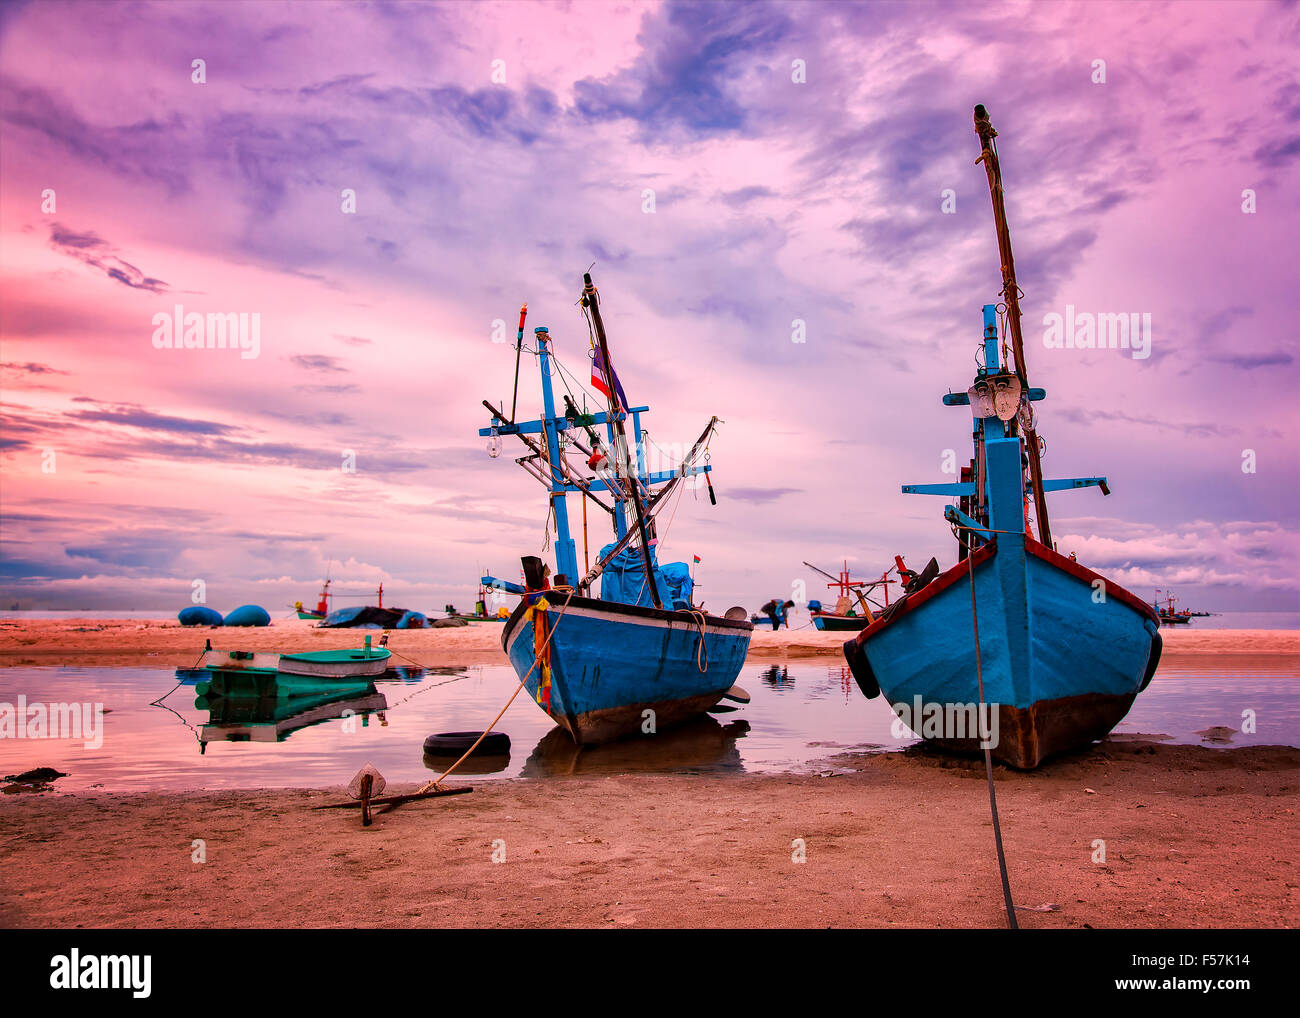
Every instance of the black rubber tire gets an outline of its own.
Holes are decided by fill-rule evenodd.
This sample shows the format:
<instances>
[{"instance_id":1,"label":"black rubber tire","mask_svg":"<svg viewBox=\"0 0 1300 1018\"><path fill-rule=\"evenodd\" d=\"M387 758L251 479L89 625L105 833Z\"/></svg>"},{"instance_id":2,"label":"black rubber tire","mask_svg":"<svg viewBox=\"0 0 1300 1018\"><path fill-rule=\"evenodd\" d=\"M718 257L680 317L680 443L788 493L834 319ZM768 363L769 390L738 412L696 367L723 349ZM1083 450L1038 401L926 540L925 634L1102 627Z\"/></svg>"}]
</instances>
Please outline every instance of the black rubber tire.
<instances>
[{"instance_id":1,"label":"black rubber tire","mask_svg":"<svg viewBox=\"0 0 1300 1018\"><path fill-rule=\"evenodd\" d=\"M843 645L843 652L852 674L863 694L870 700L880 695L880 688L867 658L856 639L846 641Z\"/></svg>"},{"instance_id":2,"label":"black rubber tire","mask_svg":"<svg viewBox=\"0 0 1300 1018\"><path fill-rule=\"evenodd\" d=\"M426 738L423 745L424 753L431 756L460 756L470 749L482 733L476 732L457 732L433 734ZM510 749L510 740L507 734L493 731L488 733L474 750L472 756L509 754Z\"/></svg>"},{"instance_id":3,"label":"black rubber tire","mask_svg":"<svg viewBox=\"0 0 1300 1018\"><path fill-rule=\"evenodd\" d=\"M1161 659L1163 647L1163 641L1158 628L1152 634L1152 646L1147 667L1138 691L1140 693L1144 691L1150 683L1155 673Z\"/></svg>"}]
</instances>

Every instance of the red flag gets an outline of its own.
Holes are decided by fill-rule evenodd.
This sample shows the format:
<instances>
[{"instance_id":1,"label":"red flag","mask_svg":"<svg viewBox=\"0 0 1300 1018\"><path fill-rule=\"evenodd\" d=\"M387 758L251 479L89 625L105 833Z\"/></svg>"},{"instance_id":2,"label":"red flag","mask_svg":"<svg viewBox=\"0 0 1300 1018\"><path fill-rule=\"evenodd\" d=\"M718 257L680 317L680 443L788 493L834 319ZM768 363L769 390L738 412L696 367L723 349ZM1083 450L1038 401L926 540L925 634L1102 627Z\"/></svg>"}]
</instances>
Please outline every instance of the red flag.
<instances>
[{"instance_id":1,"label":"red flag","mask_svg":"<svg viewBox=\"0 0 1300 1018\"><path fill-rule=\"evenodd\" d=\"M626 395L616 374L612 369L608 369L600 348L593 348L593 357L591 383L594 387L608 398L612 399L611 391L617 392L620 407L625 410L629 405ZM610 383L612 378L612 388Z\"/></svg>"}]
</instances>

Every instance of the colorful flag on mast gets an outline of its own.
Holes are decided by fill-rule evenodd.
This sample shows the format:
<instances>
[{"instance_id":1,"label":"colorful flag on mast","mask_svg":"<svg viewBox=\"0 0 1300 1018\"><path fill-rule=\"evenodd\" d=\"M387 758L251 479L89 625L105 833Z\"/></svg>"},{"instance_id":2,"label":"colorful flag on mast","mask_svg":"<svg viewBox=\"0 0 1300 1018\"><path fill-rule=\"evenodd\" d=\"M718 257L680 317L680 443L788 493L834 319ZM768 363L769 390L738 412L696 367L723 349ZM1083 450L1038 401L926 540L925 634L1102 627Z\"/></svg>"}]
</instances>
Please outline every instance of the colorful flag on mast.
<instances>
[{"instance_id":1,"label":"colorful flag on mast","mask_svg":"<svg viewBox=\"0 0 1300 1018\"><path fill-rule=\"evenodd\" d=\"M699 564L701 561L700 556L696 555L693 556L694 563Z\"/></svg>"},{"instance_id":2,"label":"colorful flag on mast","mask_svg":"<svg viewBox=\"0 0 1300 1018\"><path fill-rule=\"evenodd\" d=\"M607 366L601 350L598 346L593 348L593 356L591 384L608 398L612 398L611 393L611 379L613 391L617 392L620 407L626 410L629 405L626 395L615 372Z\"/></svg>"}]
</instances>

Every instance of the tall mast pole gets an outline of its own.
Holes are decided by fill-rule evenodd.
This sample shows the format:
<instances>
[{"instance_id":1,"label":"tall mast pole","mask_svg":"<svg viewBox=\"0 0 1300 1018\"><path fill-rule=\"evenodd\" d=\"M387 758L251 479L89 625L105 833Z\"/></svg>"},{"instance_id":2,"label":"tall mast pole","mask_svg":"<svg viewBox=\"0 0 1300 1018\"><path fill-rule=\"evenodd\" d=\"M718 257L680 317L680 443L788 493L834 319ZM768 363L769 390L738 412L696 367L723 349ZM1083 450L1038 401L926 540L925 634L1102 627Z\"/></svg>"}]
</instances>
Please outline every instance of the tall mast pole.
<instances>
[{"instance_id":1,"label":"tall mast pole","mask_svg":"<svg viewBox=\"0 0 1300 1018\"><path fill-rule=\"evenodd\" d=\"M520 361L527 309L527 305L525 302L521 307L517 332L516 355L515 374L511 415L508 422L514 423L517 406L517 399Z\"/></svg>"},{"instance_id":2,"label":"tall mast pole","mask_svg":"<svg viewBox=\"0 0 1300 1018\"><path fill-rule=\"evenodd\" d=\"M550 364L550 339L547 327L535 328L544 404L544 429L551 490L550 500L554 513L556 528L555 550L557 562L557 572L564 575L571 585L577 576L576 546L570 534L567 506L564 461L560 451L560 437L555 406L551 380L552 370Z\"/></svg>"},{"instance_id":3,"label":"tall mast pole","mask_svg":"<svg viewBox=\"0 0 1300 1018\"><path fill-rule=\"evenodd\" d=\"M585 273L582 304L589 311L608 379L610 413L619 442L614 459L615 471L622 477L626 476L627 443L618 391L597 295L590 273ZM635 511L636 522L641 544L642 557L653 603L656 608L663 608L655 579L653 563L647 538L645 521L638 481L635 477L628 486Z\"/></svg>"},{"instance_id":4,"label":"tall mast pole","mask_svg":"<svg viewBox=\"0 0 1300 1018\"><path fill-rule=\"evenodd\" d=\"M982 146L981 155L977 161L984 163L989 184L1000 256L1003 285L1002 295L1006 303L1008 327L1011 336L1014 367L1024 392L1028 391L1018 286L1016 280L999 161L994 140L997 134L983 105L974 107L974 124ZM1049 548L1053 547L1044 489L1038 436L1034 427L1024 429L1024 437L1028 455L1030 478L1041 542ZM1012 435L1018 425L1018 418L1009 422Z\"/></svg>"}]
</instances>

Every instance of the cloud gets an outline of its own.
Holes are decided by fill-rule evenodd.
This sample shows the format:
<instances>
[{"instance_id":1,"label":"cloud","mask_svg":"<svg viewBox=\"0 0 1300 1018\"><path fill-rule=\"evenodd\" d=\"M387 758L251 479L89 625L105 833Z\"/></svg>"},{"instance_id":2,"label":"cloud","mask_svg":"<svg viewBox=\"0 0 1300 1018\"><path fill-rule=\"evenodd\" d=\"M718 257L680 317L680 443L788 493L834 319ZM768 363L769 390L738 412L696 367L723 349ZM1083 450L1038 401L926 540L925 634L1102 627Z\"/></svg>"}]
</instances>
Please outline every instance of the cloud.
<instances>
[{"instance_id":1,"label":"cloud","mask_svg":"<svg viewBox=\"0 0 1300 1018\"><path fill-rule=\"evenodd\" d=\"M185 119L175 114L163 120L150 117L135 122L108 127L93 124L44 87L19 83L11 74L0 75L0 121L19 129L20 136L39 139L65 156L80 162L105 168L124 178L160 184L172 196L189 190L188 175L173 163L184 147L171 145L184 130Z\"/></svg>"},{"instance_id":2,"label":"cloud","mask_svg":"<svg viewBox=\"0 0 1300 1018\"><path fill-rule=\"evenodd\" d=\"M413 589L453 588L491 558L535 549L545 502L518 506L527 478L486 467L479 396L511 400L513 344L488 345L489 324L529 300L530 322L552 324L558 354L585 381L586 328L571 306L581 271L595 259L616 359L628 389L655 408L647 424L656 439L703 413L729 420L713 462L726 472L717 510L679 518L672 539L711 535L709 600L733 603L783 578L813 542L868 559L951 539L932 513L897 506L897 485L959 437L934 397L973 369L981 304L995 300L1001 279L970 107L986 102L999 129L1016 258L1027 306L1136 307L1154 312L1161 338L1146 368L1128 359L1033 358L1052 450L1113 477L1115 517L1070 532L1128 541L1128 568L1172 572L1200 552L1173 542L1188 504L1207 520L1293 518L1293 289L1284 250L1300 93L1288 44L1297 16L1293 7L1203 4L1173 20L1131 5L923 6L822 3L739 5L667 3L654 6L497 7L334 4L323 21L291 5L167 5L4 6L0 118L5 161L2 339L12 365L45 363L65 374L6 368L5 384L32 397L5 419L5 517L42 508L57 520L21 524L17 561L85 572L84 589L109 597L104 574L144 566L65 557L66 545L99 555L123 531L157 526L122 506L124 490L180 521L211 513L197 532L178 525L176 574L223 576L249 600L253 575L315 577L335 554L405 572ZM261 360L151 356L139 292L166 287L155 271L223 296L221 307L262 309ZM1261 552L1211 544L1199 576L1237 576ZM191 86L183 54L197 37L207 50L209 84ZM56 185L65 219L53 232L32 197ZM60 449L58 488L35 472L44 446ZM21 587L75 601L78 578ZM536 414L536 374L525 360L519 406ZM1106 54L1112 81L1091 84L1087 53ZM490 83L488 62L499 53L510 65L509 85ZM1239 446L1257 450L1262 471L1242 480ZM1241 216L1237 195L1257 187L1261 214ZM269 529L283 538L256 545L225 534ZM482 544L485 519L509 527L508 540ZM357 215L340 213L340 189L357 190ZM340 473L341 450L357 451L358 474ZM759 540L773 549L758 565L744 553ZM1233 596L1262 603L1272 595L1237 586ZM793 58L806 60L807 84L791 81ZM939 212L946 188L958 194L954 215ZM656 190L657 211L642 213L643 188ZM791 343L793 319L806 323L806 343Z\"/></svg>"},{"instance_id":3,"label":"cloud","mask_svg":"<svg viewBox=\"0 0 1300 1018\"><path fill-rule=\"evenodd\" d=\"M706 3L667 3L660 11L645 15L638 40L642 50L634 64L602 79L584 78L574 83L575 111L583 120L593 123L624 119L636 122L643 137L658 140L670 134L688 134L698 138L755 130L752 118L735 84L748 66L774 50L793 27L784 9L769 5L728 6Z\"/></svg>"},{"instance_id":4,"label":"cloud","mask_svg":"<svg viewBox=\"0 0 1300 1018\"><path fill-rule=\"evenodd\" d=\"M1244 370L1252 370L1264 367L1273 367L1289 365L1294 363L1294 357L1289 353L1282 351L1275 351L1270 353L1258 354L1225 354L1213 355L1209 359L1217 363L1223 363Z\"/></svg>"},{"instance_id":5,"label":"cloud","mask_svg":"<svg viewBox=\"0 0 1300 1018\"><path fill-rule=\"evenodd\" d=\"M131 288L156 293L167 293L168 287L164 281L146 275L140 270L114 253L112 246L92 232L78 233L56 223L51 226L50 242L55 249L105 273L108 277Z\"/></svg>"},{"instance_id":6,"label":"cloud","mask_svg":"<svg viewBox=\"0 0 1300 1018\"><path fill-rule=\"evenodd\" d=\"M306 370L325 373L338 372L342 373L350 371L343 366L337 357L327 355L311 354L295 354L288 357L291 363Z\"/></svg>"},{"instance_id":7,"label":"cloud","mask_svg":"<svg viewBox=\"0 0 1300 1018\"><path fill-rule=\"evenodd\" d=\"M755 505L764 505L775 501L787 495L800 493L803 489L776 487L769 488L740 486L727 489L727 497Z\"/></svg>"},{"instance_id":8,"label":"cloud","mask_svg":"<svg viewBox=\"0 0 1300 1018\"><path fill-rule=\"evenodd\" d=\"M742 207L754 201L764 198L772 197L776 194L769 187L758 185L754 185L722 193L721 198L724 203L732 207Z\"/></svg>"},{"instance_id":9,"label":"cloud","mask_svg":"<svg viewBox=\"0 0 1300 1018\"><path fill-rule=\"evenodd\" d=\"M13 371L22 372L32 375L69 375L67 371L57 369L45 364L32 362L22 363L10 363L0 364L0 368Z\"/></svg>"},{"instance_id":10,"label":"cloud","mask_svg":"<svg viewBox=\"0 0 1300 1018\"><path fill-rule=\"evenodd\" d=\"M1151 526L1129 526L1117 536L1073 532L1058 519L1055 537L1059 548L1076 552L1079 562L1110 577L1146 598L1153 588L1222 586L1272 591L1294 595L1300 592L1300 531L1274 522L1237 521L1230 526L1203 520L1182 523L1168 529Z\"/></svg>"},{"instance_id":11,"label":"cloud","mask_svg":"<svg viewBox=\"0 0 1300 1018\"><path fill-rule=\"evenodd\" d=\"M1295 135L1290 137L1266 143L1255 150L1254 157L1259 164L1265 168L1272 169L1283 167L1300 155L1300 135Z\"/></svg>"},{"instance_id":12,"label":"cloud","mask_svg":"<svg viewBox=\"0 0 1300 1018\"><path fill-rule=\"evenodd\" d=\"M136 405L123 404L107 407L101 404L99 409L70 412L65 416L75 420L113 424L121 426L174 433L200 435L229 435L241 430L232 426L210 421L158 414ZM77 397L74 402L94 402L84 397Z\"/></svg>"},{"instance_id":13,"label":"cloud","mask_svg":"<svg viewBox=\"0 0 1300 1018\"><path fill-rule=\"evenodd\" d=\"M1053 413L1062 419L1083 427L1093 426L1097 421L1110 421L1141 426L1162 431L1171 431L1191 437L1230 436L1240 434L1240 428L1231 424L1211 421L1203 422L1181 422L1163 419L1150 415L1138 415L1119 410L1057 406Z\"/></svg>"},{"instance_id":14,"label":"cloud","mask_svg":"<svg viewBox=\"0 0 1300 1018\"><path fill-rule=\"evenodd\" d=\"M362 388L358 385L349 383L332 385L324 384L303 384L294 386L295 390L308 394L317 395L339 395L360 392Z\"/></svg>"}]
</instances>

